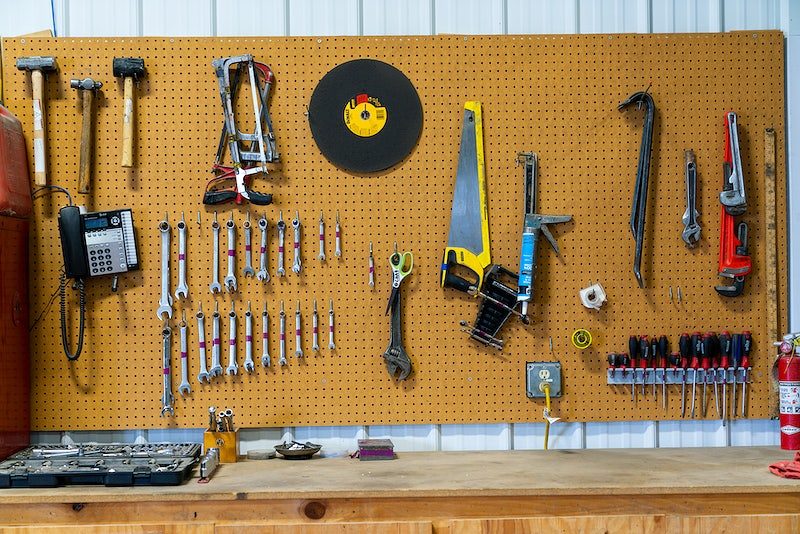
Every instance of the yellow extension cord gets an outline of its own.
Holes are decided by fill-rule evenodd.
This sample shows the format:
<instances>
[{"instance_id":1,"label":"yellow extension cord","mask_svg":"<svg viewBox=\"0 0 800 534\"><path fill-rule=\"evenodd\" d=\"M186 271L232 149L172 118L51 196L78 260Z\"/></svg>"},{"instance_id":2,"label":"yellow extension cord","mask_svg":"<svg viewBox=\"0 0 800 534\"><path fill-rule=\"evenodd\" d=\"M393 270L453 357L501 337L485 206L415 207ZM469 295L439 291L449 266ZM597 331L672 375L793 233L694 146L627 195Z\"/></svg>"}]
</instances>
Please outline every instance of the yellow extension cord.
<instances>
[{"instance_id":1,"label":"yellow extension cord","mask_svg":"<svg viewBox=\"0 0 800 534\"><path fill-rule=\"evenodd\" d=\"M550 425L550 416L549 416L551 407L550 390L550 384L544 384L542 388L544 393L545 393L546 405L544 416L545 420L544 447L544 450L548 450L548 446Z\"/></svg>"}]
</instances>

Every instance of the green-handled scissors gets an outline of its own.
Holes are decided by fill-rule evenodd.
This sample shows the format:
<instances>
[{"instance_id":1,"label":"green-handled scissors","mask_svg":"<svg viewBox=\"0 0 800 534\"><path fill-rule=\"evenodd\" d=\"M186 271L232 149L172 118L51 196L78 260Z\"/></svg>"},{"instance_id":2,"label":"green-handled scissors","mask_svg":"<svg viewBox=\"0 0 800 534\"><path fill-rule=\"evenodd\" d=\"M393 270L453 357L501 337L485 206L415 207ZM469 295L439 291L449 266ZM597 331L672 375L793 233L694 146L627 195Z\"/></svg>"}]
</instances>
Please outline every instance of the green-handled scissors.
<instances>
[{"instance_id":1,"label":"green-handled scissors","mask_svg":"<svg viewBox=\"0 0 800 534\"><path fill-rule=\"evenodd\" d=\"M410 252L399 253L396 241L394 244L394 253L390 256L389 261L392 271L392 291L387 305L386 314L388 315L390 309L392 309L399 297L399 292L402 281L411 273L413 266L413 254Z\"/></svg>"}]
</instances>

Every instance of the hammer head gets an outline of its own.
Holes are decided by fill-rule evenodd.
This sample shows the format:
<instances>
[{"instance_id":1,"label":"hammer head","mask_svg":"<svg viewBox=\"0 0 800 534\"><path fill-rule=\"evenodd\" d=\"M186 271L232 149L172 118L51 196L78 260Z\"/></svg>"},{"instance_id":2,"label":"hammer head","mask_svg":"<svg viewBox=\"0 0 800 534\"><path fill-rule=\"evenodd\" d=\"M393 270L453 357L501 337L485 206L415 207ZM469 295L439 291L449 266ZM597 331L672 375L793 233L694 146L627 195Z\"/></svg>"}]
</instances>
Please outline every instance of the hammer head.
<instances>
[{"instance_id":1,"label":"hammer head","mask_svg":"<svg viewBox=\"0 0 800 534\"><path fill-rule=\"evenodd\" d=\"M131 77L137 79L145 76L144 60L141 58L113 58L113 76L125 78Z\"/></svg>"},{"instance_id":2,"label":"hammer head","mask_svg":"<svg viewBox=\"0 0 800 534\"><path fill-rule=\"evenodd\" d=\"M29 57L21 57L16 60L16 65L19 70L25 70L29 71L38 70L44 72L52 72L57 70L57 65L54 57L44 56L33 56Z\"/></svg>"},{"instance_id":3,"label":"hammer head","mask_svg":"<svg viewBox=\"0 0 800 534\"><path fill-rule=\"evenodd\" d=\"M70 87L75 89L82 90L96 90L102 87L102 82L96 81L90 78L86 78L82 80L74 79L70 79Z\"/></svg>"}]
</instances>

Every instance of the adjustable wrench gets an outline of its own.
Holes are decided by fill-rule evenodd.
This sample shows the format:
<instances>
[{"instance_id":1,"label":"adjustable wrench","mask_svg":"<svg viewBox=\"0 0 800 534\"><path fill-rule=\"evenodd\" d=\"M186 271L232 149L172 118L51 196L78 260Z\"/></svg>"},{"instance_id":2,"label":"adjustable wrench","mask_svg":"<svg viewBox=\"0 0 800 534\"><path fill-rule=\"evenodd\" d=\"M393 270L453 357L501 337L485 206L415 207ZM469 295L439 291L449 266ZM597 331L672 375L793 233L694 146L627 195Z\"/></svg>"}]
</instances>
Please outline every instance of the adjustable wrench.
<instances>
[{"instance_id":1,"label":"adjustable wrench","mask_svg":"<svg viewBox=\"0 0 800 534\"><path fill-rule=\"evenodd\" d=\"M301 269L300 246L300 240L301 224L297 210L296 215L292 222L291 222L293 230L294 242L294 260L292 270L296 273L300 273Z\"/></svg>"},{"instance_id":2,"label":"adjustable wrench","mask_svg":"<svg viewBox=\"0 0 800 534\"><path fill-rule=\"evenodd\" d=\"M312 323L313 331L313 338L312 351L317 352L319 351L318 335L319 331L318 322L318 317L317 302L314 298L313 305Z\"/></svg>"},{"instance_id":3,"label":"adjustable wrench","mask_svg":"<svg viewBox=\"0 0 800 534\"><path fill-rule=\"evenodd\" d=\"M236 314L234 308L234 302L229 313L229 353L228 366L226 370L226 375L237 375L238 371L237 356L236 352L237 348L236 343Z\"/></svg>"},{"instance_id":4,"label":"adjustable wrench","mask_svg":"<svg viewBox=\"0 0 800 534\"><path fill-rule=\"evenodd\" d=\"M335 350L336 348L334 341L334 316L333 299L330 299L329 304L329 350Z\"/></svg>"},{"instance_id":5,"label":"adjustable wrench","mask_svg":"<svg viewBox=\"0 0 800 534\"><path fill-rule=\"evenodd\" d=\"M212 294L220 293L222 288L219 282L218 271L219 273L219 238L220 226L217 220L217 213L214 211L214 219L212 223L213 243L212 283L210 285L210 290Z\"/></svg>"},{"instance_id":6,"label":"adjustable wrench","mask_svg":"<svg viewBox=\"0 0 800 534\"><path fill-rule=\"evenodd\" d=\"M728 214L734 216L743 214L747 208L743 172L739 145L737 116L735 112L728 112L725 117L726 129L725 162L727 163L723 190L720 194L720 200Z\"/></svg>"},{"instance_id":7,"label":"adjustable wrench","mask_svg":"<svg viewBox=\"0 0 800 534\"><path fill-rule=\"evenodd\" d=\"M255 369L252 352L253 347L252 324L252 315L250 302L248 300L248 306L245 315L245 325L246 343L245 347L246 351L246 356L244 364L245 372L252 373Z\"/></svg>"},{"instance_id":8,"label":"adjustable wrench","mask_svg":"<svg viewBox=\"0 0 800 534\"><path fill-rule=\"evenodd\" d=\"M235 233L236 226L233 217L233 213L231 213L230 217L226 224L228 240L228 270L227 275L224 280L225 289L229 292L235 292L237 289L237 283L235 275L235 256L236 252Z\"/></svg>"},{"instance_id":9,"label":"adjustable wrench","mask_svg":"<svg viewBox=\"0 0 800 534\"><path fill-rule=\"evenodd\" d=\"M300 302L298 299L295 315L295 356L301 359L304 355L301 344L301 324L302 320L301 317Z\"/></svg>"},{"instance_id":10,"label":"adjustable wrench","mask_svg":"<svg viewBox=\"0 0 800 534\"><path fill-rule=\"evenodd\" d=\"M265 301L262 316L262 352L261 361L263 367L271 367L271 359L269 355L269 315L267 310L267 306Z\"/></svg>"},{"instance_id":11,"label":"adjustable wrench","mask_svg":"<svg viewBox=\"0 0 800 534\"><path fill-rule=\"evenodd\" d=\"M171 371L170 366L171 344L171 330L167 321L165 319L162 331L162 364L163 386L161 417L168 413L174 417L174 409L172 405L174 400L171 390Z\"/></svg>"},{"instance_id":12,"label":"adjustable wrench","mask_svg":"<svg viewBox=\"0 0 800 534\"><path fill-rule=\"evenodd\" d=\"M223 371L220 360L221 345L220 332L220 315L218 309L218 304L215 300L215 309L212 315L212 364L209 373L211 377L217 377L222 375Z\"/></svg>"},{"instance_id":13,"label":"adjustable wrench","mask_svg":"<svg viewBox=\"0 0 800 534\"><path fill-rule=\"evenodd\" d=\"M341 230L340 226L339 213L337 209L336 215L335 236L335 255L338 259L342 254L341 247Z\"/></svg>"},{"instance_id":14,"label":"adjustable wrench","mask_svg":"<svg viewBox=\"0 0 800 534\"><path fill-rule=\"evenodd\" d=\"M682 217L682 221L685 227L682 234L682 238L688 247L693 248L698 242L700 237L701 229L698 223L699 213L696 208L697 177L695 156L693 150L685 150L685 167L687 207Z\"/></svg>"},{"instance_id":15,"label":"adjustable wrench","mask_svg":"<svg viewBox=\"0 0 800 534\"><path fill-rule=\"evenodd\" d=\"M252 257L251 234L250 212L248 211L246 216L246 220L243 224L245 239L245 266L243 270L243 273L246 278L248 277L255 276L255 271L252 266Z\"/></svg>"},{"instance_id":16,"label":"adjustable wrench","mask_svg":"<svg viewBox=\"0 0 800 534\"><path fill-rule=\"evenodd\" d=\"M165 214L165 218L159 224L159 228L161 236L161 296L158 309L156 313L158 318L162 320L165 313L168 319L172 317L172 306L173 300L169 290L170 276L169 262L170 244L170 226L168 222L168 214Z\"/></svg>"},{"instance_id":17,"label":"adjustable wrench","mask_svg":"<svg viewBox=\"0 0 800 534\"><path fill-rule=\"evenodd\" d=\"M267 240L268 220L262 216L258 222L258 226L261 232L260 257L260 268L255 277L260 281L269 282L270 278L267 268Z\"/></svg>"},{"instance_id":18,"label":"adjustable wrench","mask_svg":"<svg viewBox=\"0 0 800 534\"><path fill-rule=\"evenodd\" d=\"M325 261L326 258L325 253L325 239L324 226L325 228L323 212L321 211L320 215L319 224L319 252L318 259L321 261Z\"/></svg>"},{"instance_id":19,"label":"adjustable wrench","mask_svg":"<svg viewBox=\"0 0 800 534\"><path fill-rule=\"evenodd\" d=\"M280 314L279 313L280 334L279 343L280 353L279 364L283 366L287 365L286 352L286 319L284 307L284 303L285 302L281 301Z\"/></svg>"},{"instance_id":20,"label":"adjustable wrench","mask_svg":"<svg viewBox=\"0 0 800 534\"><path fill-rule=\"evenodd\" d=\"M278 267L276 272L279 277L285 276L284 261L284 251L286 223L284 221L282 217L282 211L279 211L279 218L276 224L278 231Z\"/></svg>"},{"instance_id":21,"label":"adjustable wrench","mask_svg":"<svg viewBox=\"0 0 800 534\"><path fill-rule=\"evenodd\" d=\"M200 302L196 316L198 327L199 360L200 370L197 379L201 384L205 382L210 384L210 376L207 369L206 358L206 348L204 324L204 319L205 317L202 308L202 304Z\"/></svg>"},{"instance_id":22,"label":"adjustable wrench","mask_svg":"<svg viewBox=\"0 0 800 534\"><path fill-rule=\"evenodd\" d=\"M186 241L187 229L183 212L182 215L182 219L176 224L179 232L179 282L175 294L176 298L180 299L184 299L188 297L188 288L186 280Z\"/></svg>"},{"instance_id":23,"label":"adjustable wrench","mask_svg":"<svg viewBox=\"0 0 800 534\"><path fill-rule=\"evenodd\" d=\"M178 390L182 397L191 393L191 389L188 377L188 359L187 336L187 324L185 318L185 312L183 312L181 322L179 323L180 343L181 371L181 383Z\"/></svg>"}]
</instances>

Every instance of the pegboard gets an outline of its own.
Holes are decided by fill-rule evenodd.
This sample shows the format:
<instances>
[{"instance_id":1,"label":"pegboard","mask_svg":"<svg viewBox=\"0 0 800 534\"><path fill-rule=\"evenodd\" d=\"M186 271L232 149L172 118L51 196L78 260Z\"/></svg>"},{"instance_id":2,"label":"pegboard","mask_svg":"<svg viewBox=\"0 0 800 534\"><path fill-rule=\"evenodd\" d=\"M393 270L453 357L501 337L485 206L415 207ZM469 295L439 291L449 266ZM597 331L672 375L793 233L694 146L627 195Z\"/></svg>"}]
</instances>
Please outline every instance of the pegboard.
<instances>
[{"instance_id":1,"label":"pegboard","mask_svg":"<svg viewBox=\"0 0 800 534\"><path fill-rule=\"evenodd\" d=\"M773 126L783 147L784 117L784 52L781 32L745 32L728 34L426 37L6 39L3 71L6 105L31 129L30 81L13 66L18 55L55 55L61 70L46 81L50 182L69 188L90 209L133 208L142 270L121 277L119 293L112 293L108 278L88 282L87 332L83 356L71 366L60 350L57 302L32 329L32 428L36 430L202 427L210 405L233 408L240 426L513 422L540 421L542 405L525 397L525 361L559 360L564 370L564 397L556 401L554 412L567 421L679 419L679 390L672 387L667 412L650 395L631 405L629 390L605 385L606 353L626 349L628 334L668 335L674 348L681 331L752 331L754 372L748 416L765 417L772 413L767 373L773 351L766 333L763 165L764 129ZM272 225L269 247L271 283L242 278L244 207L218 207L220 222L233 211L238 227L239 292L232 301L239 316L239 365L244 357L243 311L251 301L257 341L264 302L271 314L272 358L276 363L279 302L285 301L290 332L297 300L302 307L305 360L295 359L293 337L288 333L289 365L219 378L211 385L198 385L197 335L194 313L200 303L210 316L211 211L200 204L223 120L211 59L249 52L272 67L277 79L271 107L282 165L255 188L274 193L275 205L251 209L253 219L265 212ZM492 260L516 270L523 210L522 170L514 164L517 151L535 150L540 156L539 212L574 215L574 222L554 228L563 258L541 246L530 327L511 321L502 332L507 347L501 352L479 346L459 331L459 320L473 321L478 305L470 297L439 287L440 261L447 237L464 102L479 99L483 106ZM335 65L363 56L393 63L414 82L423 104L424 127L418 146L404 162L380 176L352 176L331 166L316 148L304 114L316 82ZM189 301L174 306L188 311L191 396L177 399L175 418L159 418L161 391L161 321L156 319L160 282L160 244L157 225L167 211L173 228L172 292L177 282L177 220L183 212L189 225L188 252ZM724 111L737 110L749 206L750 244L754 267L743 296L726 300L716 294ZM633 249L628 220L642 127L642 112L616 110L625 97L650 85L657 107L643 268L646 289L639 289L631 271ZM389 318L383 314L390 289L388 258L394 243L415 255L414 272L404 283L405 343L416 370L411 380L398 384L388 377L381 355L389 342ZM56 216L64 197L52 196L36 202L31 251L32 321L43 311L56 288L61 257ZM96 145L92 195L77 195L80 113L69 79L87 76L105 82L96 101ZM113 56L143 56L149 74L137 87L135 168L119 167L123 87L110 73ZM303 274L276 278L278 209L289 219L297 209L303 224ZM688 147L697 154L702 242L689 251L680 238L685 205L683 154ZM784 151L777 151L779 321L786 323L786 208ZM335 302L337 350L311 351L311 308L316 297L324 333L329 298ZM592 282L602 282L610 299L599 313L583 308L577 292ZM329 260L317 261L317 223L321 209L327 221ZM593 347L579 352L568 340L575 328L586 328L594 334ZM343 258L332 257L333 223L337 209L342 223ZM368 242L373 241L377 282L373 291L367 284ZM172 367L177 378L180 362L176 327ZM71 333L77 333L77 305L71 302ZM682 302L669 301L669 287L681 288ZM221 312L231 309L230 296L218 297ZM229 335L223 314L222 345Z\"/></svg>"}]
</instances>

